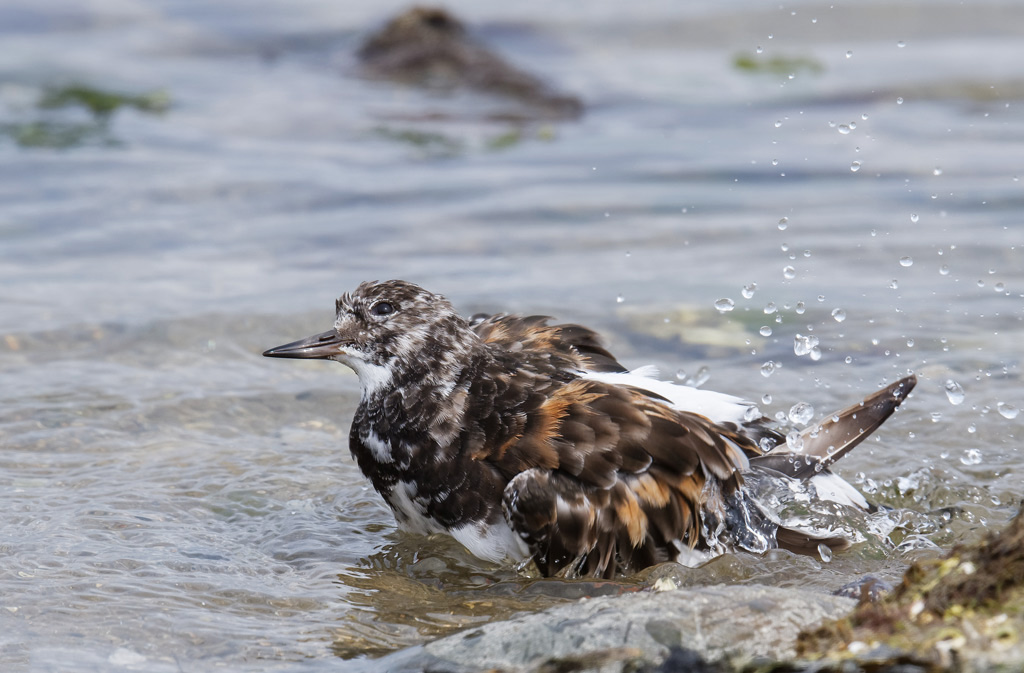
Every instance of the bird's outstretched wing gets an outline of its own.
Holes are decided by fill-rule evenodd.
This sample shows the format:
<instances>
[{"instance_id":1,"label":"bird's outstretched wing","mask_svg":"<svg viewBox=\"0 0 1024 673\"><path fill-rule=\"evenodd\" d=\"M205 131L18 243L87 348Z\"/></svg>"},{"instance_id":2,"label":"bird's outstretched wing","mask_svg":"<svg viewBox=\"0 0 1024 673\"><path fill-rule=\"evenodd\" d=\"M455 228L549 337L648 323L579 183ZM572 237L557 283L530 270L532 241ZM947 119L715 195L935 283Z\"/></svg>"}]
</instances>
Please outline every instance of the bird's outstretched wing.
<instances>
[{"instance_id":1,"label":"bird's outstretched wing","mask_svg":"<svg viewBox=\"0 0 1024 673\"><path fill-rule=\"evenodd\" d=\"M607 577L675 558L683 550L709 546L725 529L735 527L767 539L774 525L766 521L732 521L753 515L742 503L742 472L749 467L749 458L761 453L750 440L699 415L678 411L638 388L620 387L580 378L554 391L531 413L522 433L491 459L512 479L504 491L504 510L510 526L527 542L541 571L548 576L570 567L570 572ZM768 542L751 540L747 546L763 552Z\"/></svg>"},{"instance_id":2,"label":"bird's outstretched wing","mask_svg":"<svg viewBox=\"0 0 1024 673\"><path fill-rule=\"evenodd\" d=\"M793 479L838 479L825 468L852 448L889 417L916 382L912 375L871 395L862 402L831 415L805 433L803 452L796 454L785 445L767 454L735 424L711 422L707 417L673 408L659 395L636 387L618 386L594 379L579 379L552 391L527 417L519 434L492 458L511 480L504 491L503 508L510 527L526 541L542 574L564 573L609 577L699 551L735 547L759 553L778 546L801 554L816 554L822 544L833 549L847 548L849 540L781 526L743 491L743 474L751 470L768 470Z\"/></svg>"}]
</instances>

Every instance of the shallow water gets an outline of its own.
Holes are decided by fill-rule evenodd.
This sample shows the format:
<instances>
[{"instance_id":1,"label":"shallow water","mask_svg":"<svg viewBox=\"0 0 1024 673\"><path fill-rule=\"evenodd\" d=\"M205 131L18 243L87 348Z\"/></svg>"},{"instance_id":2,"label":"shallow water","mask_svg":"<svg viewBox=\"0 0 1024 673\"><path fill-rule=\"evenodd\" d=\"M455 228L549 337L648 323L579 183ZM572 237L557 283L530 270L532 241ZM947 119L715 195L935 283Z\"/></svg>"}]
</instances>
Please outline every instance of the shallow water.
<instances>
[{"instance_id":1,"label":"shallow water","mask_svg":"<svg viewBox=\"0 0 1024 673\"><path fill-rule=\"evenodd\" d=\"M0 6L0 330L0 657L4 670L310 670L373 666L363 659L486 620L589 594L631 590L647 578L610 585L539 580L475 560L451 542L403 536L347 455L347 426L359 395L354 375L335 364L267 361L261 350L327 328L335 296L366 279L404 277L447 295L461 309L541 312L599 327L628 365L657 364L668 378L709 368L707 387L744 395L773 415L805 400L822 416L912 369L922 380L904 409L840 464L839 471L889 511L848 521L867 541L827 562L784 554L728 556L678 576L684 583L751 582L832 589L868 572L894 579L911 560L977 537L1008 520L1021 500L1021 340L1024 335L1024 66L1020 57L1024 10L1016 2L961 6L907 1L836 9L823 2L764 10L759 3L647 3L642 11L621 5L450 3L491 45L587 103L579 122L508 127L480 120L497 103L464 94L451 99L353 77L351 53L363 34L400 6L366 2L245 3L12 0ZM83 109L39 110L44 91L71 82L135 94L163 90L172 103L162 115L124 108L99 127ZM26 125L82 130L64 149L24 146ZM778 72L736 68L735 56L788 59ZM797 334L819 337L820 360L793 352ZM945 392L947 379L963 386L963 402ZM721 314L714 303L727 297L735 308Z\"/></svg>"}]
</instances>

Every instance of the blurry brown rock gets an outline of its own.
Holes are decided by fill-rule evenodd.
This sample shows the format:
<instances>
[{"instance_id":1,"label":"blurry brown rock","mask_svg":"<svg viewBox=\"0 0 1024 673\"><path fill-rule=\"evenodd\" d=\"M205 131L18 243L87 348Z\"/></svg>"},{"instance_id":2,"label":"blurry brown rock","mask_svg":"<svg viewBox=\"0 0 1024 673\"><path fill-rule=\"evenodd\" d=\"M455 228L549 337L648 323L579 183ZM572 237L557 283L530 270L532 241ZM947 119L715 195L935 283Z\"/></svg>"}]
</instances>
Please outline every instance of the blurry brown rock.
<instances>
[{"instance_id":1,"label":"blurry brown rock","mask_svg":"<svg viewBox=\"0 0 1024 673\"><path fill-rule=\"evenodd\" d=\"M582 105L578 98L555 91L538 78L517 68L472 38L461 21L444 9L428 7L413 7L392 19L379 31L370 36L357 52L364 73L371 77L391 80L435 90L467 89L511 99L524 104L536 119L574 119L582 113Z\"/></svg>"}]
</instances>

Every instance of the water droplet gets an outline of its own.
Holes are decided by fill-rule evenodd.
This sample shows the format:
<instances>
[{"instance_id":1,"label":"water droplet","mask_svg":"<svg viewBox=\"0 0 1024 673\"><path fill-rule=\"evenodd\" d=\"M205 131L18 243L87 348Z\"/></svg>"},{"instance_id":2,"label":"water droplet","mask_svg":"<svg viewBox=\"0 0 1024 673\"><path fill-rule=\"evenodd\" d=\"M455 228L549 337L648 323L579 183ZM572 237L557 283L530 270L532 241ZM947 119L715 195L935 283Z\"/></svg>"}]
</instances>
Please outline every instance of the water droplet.
<instances>
[{"instance_id":1,"label":"water droplet","mask_svg":"<svg viewBox=\"0 0 1024 673\"><path fill-rule=\"evenodd\" d=\"M765 377L769 377L773 374L776 369L776 364L772 361L767 361L761 366L760 371L761 375Z\"/></svg>"},{"instance_id":2,"label":"water droplet","mask_svg":"<svg viewBox=\"0 0 1024 673\"><path fill-rule=\"evenodd\" d=\"M844 135L848 135L851 131L851 126L844 124L840 124L837 128L839 133Z\"/></svg>"},{"instance_id":3,"label":"water droplet","mask_svg":"<svg viewBox=\"0 0 1024 673\"><path fill-rule=\"evenodd\" d=\"M848 50L845 55L847 59L852 58L853 54L853 52L852 50Z\"/></svg>"},{"instance_id":4,"label":"water droplet","mask_svg":"<svg viewBox=\"0 0 1024 673\"><path fill-rule=\"evenodd\" d=\"M810 354L819 345L819 339L815 336L803 336L797 333L794 338L794 353L798 356L802 356ZM818 358L820 358L820 349L818 353Z\"/></svg>"},{"instance_id":5,"label":"water droplet","mask_svg":"<svg viewBox=\"0 0 1024 673\"><path fill-rule=\"evenodd\" d=\"M976 426L972 423L973 424L969 424L967 428L967 432L970 434L974 434L977 430Z\"/></svg>"},{"instance_id":6,"label":"water droplet","mask_svg":"<svg viewBox=\"0 0 1024 673\"><path fill-rule=\"evenodd\" d=\"M709 368L706 366L702 366L692 378L686 384L695 388L699 387L708 381L711 376Z\"/></svg>"},{"instance_id":7,"label":"water droplet","mask_svg":"<svg viewBox=\"0 0 1024 673\"><path fill-rule=\"evenodd\" d=\"M904 48L906 45L907 44L903 41L901 40L897 42L897 47L900 48Z\"/></svg>"},{"instance_id":8,"label":"water droplet","mask_svg":"<svg viewBox=\"0 0 1024 673\"><path fill-rule=\"evenodd\" d=\"M765 393L762 397L762 403L767 405L772 403L773 398L771 394Z\"/></svg>"},{"instance_id":9,"label":"water droplet","mask_svg":"<svg viewBox=\"0 0 1024 673\"><path fill-rule=\"evenodd\" d=\"M860 169L861 165L861 161L853 161L851 164L850 168L851 172L856 172Z\"/></svg>"},{"instance_id":10,"label":"water droplet","mask_svg":"<svg viewBox=\"0 0 1024 673\"><path fill-rule=\"evenodd\" d=\"M769 437L763 437L758 442L759 446L764 453L771 451L776 445L775 440Z\"/></svg>"},{"instance_id":11,"label":"water droplet","mask_svg":"<svg viewBox=\"0 0 1024 673\"><path fill-rule=\"evenodd\" d=\"M994 291L999 293L1003 293L1004 292L1006 288L1004 283L1002 282L997 282L993 287Z\"/></svg>"},{"instance_id":12,"label":"water droplet","mask_svg":"<svg viewBox=\"0 0 1024 673\"><path fill-rule=\"evenodd\" d=\"M822 562L828 563L832 560L833 554L832 550L827 544L823 543L819 543L817 550Z\"/></svg>"},{"instance_id":13,"label":"water droplet","mask_svg":"<svg viewBox=\"0 0 1024 673\"><path fill-rule=\"evenodd\" d=\"M904 267L909 267L913 265L913 261L912 257L908 256L900 257L899 264Z\"/></svg>"},{"instance_id":14,"label":"water droplet","mask_svg":"<svg viewBox=\"0 0 1024 673\"><path fill-rule=\"evenodd\" d=\"M844 309L840 308L835 308L831 313L833 319L837 322L843 322L846 318L846 314Z\"/></svg>"},{"instance_id":15,"label":"water droplet","mask_svg":"<svg viewBox=\"0 0 1024 673\"><path fill-rule=\"evenodd\" d=\"M847 356L844 358L844 362L847 364L851 364L853 360L852 356Z\"/></svg>"},{"instance_id":16,"label":"water droplet","mask_svg":"<svg viewBox=\"0 0 1024 673\"><path fill-rule=\"evenodd\" d=\"M898 105L902 105L904 101L905 100L901 97L896 98L896 102Z\"/></svg>"},{"instance_id":17,"label":"water droplet","mask_svg":"<svg viewBox=\"0 0 1024 673\"><path fill-rule=\"evenodd\" d=\"M889 284L888 287L891 289L898 289L898 280L896 279L892 279Z\"/></svg>"},{"instance_id":18,"label":"water droplet","mask_svg":"<svg viewBox=\"0 0 1024 673\"><path fill-rule=\"evenodd\" d=\"M799 402L791 407L788 414L789 420L793 423L802 426L807 425L812 419L814 415L814 407L804 402Z\"/></svg>"},{"instance_id":19,"label":"water droplet","mask_svg":"<svg viewBox=\"0 0 1024 673\"><path fill-rule=\"evenodd\" d=\"M791 430L786 437L786 442L790 450L794 452L799 452L803 449L804 441L802 435L798 430Z\"/></svg>"},{"instance_id":20,"label":"water droplet","mask_svg":"<svg viewBox=\"0 0 1024 673\"><path fill-rule=\"evenodd\" d=\"M768 337L772 335L773 331L770 326L762 326L759 331L760 335L764 337Z\"/></svg>"},{"instance_id":21,"label":"water droplet","mask_svg":"<svg viewBox=\"0 0 1024 673\"><path fill-rule=\"evenodd\" d=\"M906 343L908 347L914 347L915 343L914 339L912 338L908 338Z\"/></svg>"},{"instance_id":22,"label":"water droplet","mask_svg":"<svg viewBox=\"0 0 1024 673\"><path fill-rule=\"evenodd\" d=\"M783 268L783 274L784 278L790 280L794 279L796 275L796 269L792 266L788 265Z\"/></svg>"},{"instance_id":23,"label":"water droplet","mask_svg":"<svg viewBox=\"0 0 1024 673\"><path fill-rule=\"evenodd\" d=\"M685 382L687 378L687 372L681 368L676 371L675 376L677 380L681 382Z\"/></svg>"},{"instance_id":24,"label":"water droplet","mask_svg":"<svg viewBox=\"0 0 1024 673\"><path fill-rule=\"evenodd\" d=\"M781 127L783 122L780 120L776 120L775 124L773 125L777 128Z\"/></svg>"},{"instance_id":25,"label":"water droplet","mask_svg":"<svg viewBox=\"0 0 1024 673\"><path fill-rule=\"evenodd\" d=\"M788 217L782 217L778 222L778 230L782 231L786 230L788 226Z\"/></svg>"},{"instance_id":26,"label":"water droplet","mask_svg":"<svg viewBox=\"0 0 1024 673\"><path fill-rule=\"evenodd\" d=\"M757 420L761 418L762 414L759 409L756 405L751 405L745 410L744 415L744 421L749 423Z\"/></svg>"},{"instance_id":27,"label":"water droplet","mask_svg":"<svg viewBox=\"0 0 1024 673\"><path fill-rule=\"evenodd\" d=\"M620 294L616 297L616 302L619 303L623 303L625 300L624 296Z\"/></svg>"},{"instance_id":28,"label":"water droplet","mask_svg":"<svg viewBox=\"0 0 1024 673\"><path fill-rule=\"evenodd\" d=\"M757 288L757 283L751 283L742 287L741 293L745 299L750 299L754 294Z\"/></svg>"},{"instance_id":29,"label":"water droplet","mask_svg":"<svg viewBox=\"0 0 1024 673\"><path fill-rule=\"evenodd\" d=\"M935 167L933 170L933 174L934 176L938 176L942 175L943 171L941 167Z\"/></svg>"},{"instance_id":30,"label":"water droplet","mask_svg":"<svg viewBox=\"0 0 1024 673\"><path fill-rule=\"evenodd\" d=\"M978 448L972 448L966 450L960 460L961 463L965 465L976 465L981 463L983 458L982 453Z\"/></svg>"},{"instance_id":31,"label":"water droplet","mask_svg":"<svg viewBox=\"0 0 1024 673\"><path fill-rule=\"evenodd\" d=\"M809 356L812 361L819 361L822 357L822 352L819 347L815 346L810 349Z\"/></svg>"},{"instance_id":32,"label":"water droplet","mask_svg":"<svg viewBox=\"0 0 1024 673\"><path fill-rule=\"evenodd\" d=\"M944 264L940 266L939 271L940 275L946 276L950 273L950 269L948 265Z\"/></svg>"},{"instance_id":33,"label":"water droplet","mask_svg":"<svg viewBox=\"0 0 1024 673\"><path fill-rule=\"evenodd\" d=\"M735 306L735 302L729 298L721 298L716 301L714 305L717 310L721 313L725 313L734 310Z\"/></svg>"},{"instance_id":34,"label":"water droplet","mask_svg":"<svg viewBox=\"0 0 1024 673\"><path fill-rule=\"evenodd\" d=\"M947 379L944 385L944 388L948 399L951 404L956 405L962 404L965 398L965 393L961 385L957 382L951 379Z\"/></svg>"},{"instance_id":35,"label":"water droplet","mask_svg":"<svg viewBox=\"0 0 1024 673\"><path fill-rule=\"evenodd\" d=\"M1012 405L1000 401L997 405L997 410L1003 417L1011 420L1016 418L1019 413L1019 409Z\"/></svg>"},{"instance_id":36,"label":"water droplet","mask_svg":"<svg viewBox=\"0 0 1024 673\"><path fill-rule=\"evenodd\" d=\"M942 412L931 412L930 414L930 418L933 423L937 423L941 420L942 416Z\"/></svg>"},{"instance_id":37,"label":"water droplet","mask_svg":"<svg viewBox=\"0 0 1024 673\"><path fill-rule=\"evenodd\" d=\"M766 314L774 314L777 310L776 304L774 302L770 302L764 306L763 313Z\"/></svg>"},{"instance_id":38,"label":"water droplet","mask_svg":"<svg viewBox=\"0 0 1024 673\"><path fill-rule=\"evenodd\" d=\"M758 55L759 54L763 53L763 47L759 45L759 46L756 47L755 51Z\"/></svg>"}]
</instances>

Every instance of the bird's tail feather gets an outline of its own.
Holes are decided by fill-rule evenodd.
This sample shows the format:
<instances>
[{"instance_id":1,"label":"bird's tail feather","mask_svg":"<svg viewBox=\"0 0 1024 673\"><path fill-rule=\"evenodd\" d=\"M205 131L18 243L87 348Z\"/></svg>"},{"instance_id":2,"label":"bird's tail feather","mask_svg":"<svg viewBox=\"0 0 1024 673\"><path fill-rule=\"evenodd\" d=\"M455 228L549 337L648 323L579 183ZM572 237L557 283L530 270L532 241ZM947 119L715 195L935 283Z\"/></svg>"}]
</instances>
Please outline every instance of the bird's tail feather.
<instances>
[{"instance_id":1,"label":"bird's tail feather","mask_svg":"<svg viewBox=\"0 0 1024 673\"><path fill-rule=\"evenodd\" d=\"M803 431L799 448L793 448L787 444L780 445L770 453L750 459L751 466L778 472L790 477L804 479L811 477L833 464L865 439L892 415L916 384L916 376L912 374L868 396L860 402L828 415L819 423L813 425Z\"/></svg>"}]
</instances>

